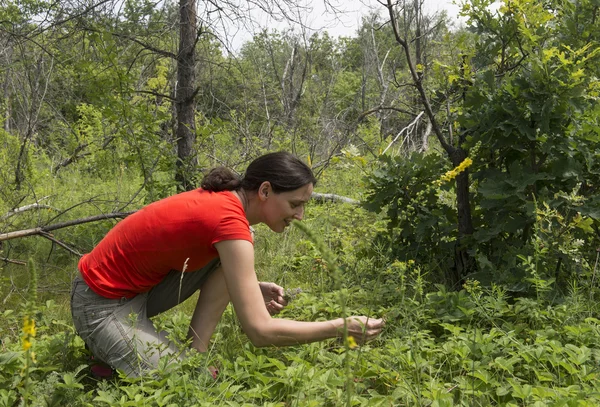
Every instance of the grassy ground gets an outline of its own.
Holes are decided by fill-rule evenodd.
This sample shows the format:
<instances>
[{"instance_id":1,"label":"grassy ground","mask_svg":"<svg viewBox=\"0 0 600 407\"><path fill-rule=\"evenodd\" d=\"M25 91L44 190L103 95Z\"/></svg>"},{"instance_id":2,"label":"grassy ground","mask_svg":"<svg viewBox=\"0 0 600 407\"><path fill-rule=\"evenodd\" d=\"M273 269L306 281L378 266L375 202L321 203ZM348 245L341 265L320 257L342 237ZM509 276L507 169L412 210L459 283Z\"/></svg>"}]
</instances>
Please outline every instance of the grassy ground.
<instances>
[{"instance_id":1,"label":"grassy ground","mask_svg":"<svg viewBox=\"0 0 600 407\"><path fill-rule=\"evenodd\" d=\"M1 269L0 348L0 406L342 406L359 405L394 406L600 406L600 308L595 287L580 287L572 281L567 297L553 297L552 287L539 287L538 296L515 298L500 287L482 287L476 282L468 282L461 292L449 291L429 281L429 271L417 263L388 260L370 245L375 234L386 230L376 217L350 205L310 205L304 223L316 238L310 238L297 227L279 236L259 226L256 241L256 268L260 279L303 290L279 317L313 321L353 314L384 316L388 322L380 338L361 348L340 340L283 348L254 348L242 332L231 307L227 310L215 333L209 353L193 355L184 362L162 366L155 374L138 380L117 376L110 380L96 380L90 373L89 355L72 326L68 301L69 283L76 272L75 259L37 236L11 244L11 255L33 257L37 272L37 282L23 266L3 264ZM175 340L184 338L196 297L156 318L156 326L171 331ZM111 224L103 224L65 232L60 237L82 247L90 246ZM333 253L339 277L330 271L331 260L323 251L323 246ZM216 380L207 372L210 365L220 369ZM30 319L35 321L35 333L28 326Z\"/></svg>"}]
</instances>

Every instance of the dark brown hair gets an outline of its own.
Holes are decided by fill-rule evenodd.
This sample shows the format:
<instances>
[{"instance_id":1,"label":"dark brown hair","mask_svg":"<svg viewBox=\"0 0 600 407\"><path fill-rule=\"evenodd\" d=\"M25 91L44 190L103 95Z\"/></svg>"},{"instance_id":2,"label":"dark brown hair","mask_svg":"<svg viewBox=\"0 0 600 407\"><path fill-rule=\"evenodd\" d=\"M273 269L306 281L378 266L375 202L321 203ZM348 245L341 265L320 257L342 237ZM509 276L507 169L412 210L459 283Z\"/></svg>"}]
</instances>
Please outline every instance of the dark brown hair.
<instances>
[{"instance_id":1,"label":"dark brown hair","mask_svg":"<svg viewBox=\"0 0 600 407\"><path fill-rule=\"evenodd\" d=\"M295 190L310 183L316 184L316 179L310 168L303 162L292 154L285 152L275 152L263 155L251 162L246 171L243 178L239 178L234 172L225 167L218 167L211 170L202 180L201 187L205 190L211 191L236 190L241 188L248 191L257 191L263 182L268 181L275 193L285 192Z\"/></svg>"}]
</instances>

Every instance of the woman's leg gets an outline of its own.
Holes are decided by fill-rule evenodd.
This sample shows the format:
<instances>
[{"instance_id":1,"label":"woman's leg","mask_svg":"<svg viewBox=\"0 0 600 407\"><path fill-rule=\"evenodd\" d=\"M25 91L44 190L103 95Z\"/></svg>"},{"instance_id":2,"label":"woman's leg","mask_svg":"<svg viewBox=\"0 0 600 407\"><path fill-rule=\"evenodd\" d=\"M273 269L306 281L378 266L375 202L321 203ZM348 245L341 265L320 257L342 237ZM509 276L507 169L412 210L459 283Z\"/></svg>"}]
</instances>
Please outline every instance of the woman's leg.
<instances>
[{"instance_id":1,"label":"woman's leg","mask_svg":"<svg viewBox=\"0 0 600 407\"><path fill-rule=\"evenodd\" d=\"M123 371L127 375L133 377L143 375L146 371L158 368L160 359L166 357L172 361L180 359L180 350L171 342L167 339L165 334L157 331L152 322L148 317L146 311L147 294L140 294L119 307L92 332L91 337L96 344L96 351L92 350L98 357L113 367Z\"/></svg>"},{"instance_id":2,"label":"woman's leg","mask_svg":"<svg viewBox=\"0 0 600 407\"><path fill-rule=\"evenodd\" d=\"M150 318L168 310L183 302L201 288L210 275L214 273L220 265L220 260L217 258L210 262L200 270L189 272L172 271L156 286L148 292L147 307L147 314Z\"/></svg>"},{"instance_id":3,"label":"woman's leg","mask_svg":"<svg viewBox=\"0 0 600 407\"><path fill-rule=\"evenodd\" d=\"M217 258L199 271L182 273L173 271L148 293L141 294L131 299L107 299L93 292L79 275L75 278L72 291L71 306L75 327L94 355L115 368L122 370L129 376L139 376L145 371L157 368L160 358L167 355L175 359L180 358L180 352L166 337L165 332L157 332L152 322L149 318L173 307L188 298L207 282L220 264ZM207 343L217 323L218 317L208 336ZM227 304L221 306L220 316ZM212 283L214 290L219 287Z\"/></svg>"},{"instance_id":4,"label":"woman's leg","mask_svg":"<svg viewBox=\"0 0 600 407\"><path fill-rule=\"evenodd\" d=\"M114 368L122 370L129 376L139 376L145 371L158 367L158 362L161 356L168 355L174 358L178 358L178 351L175 347L171 346L163 335L157 333L152 323L147 317L146 308L147 294L141 294L131 299L110 299L100 296L91 290L78 275L74 281L71 299L71 307L75 328L95 356Z\"/></svg>"},{"instance_id":5,"label":"woman's leg","mask_svg":"<svg viewBox=\"0 0 600 407\"><path fill-rule=\"evenodd\" d=\"M192 339L192 347L201 352L207 352L210 339L222 315L230 300L222 268L220 267L211 273L201 288L200 294L191 322L188 337Z\"/></svg>"}]
</instances>

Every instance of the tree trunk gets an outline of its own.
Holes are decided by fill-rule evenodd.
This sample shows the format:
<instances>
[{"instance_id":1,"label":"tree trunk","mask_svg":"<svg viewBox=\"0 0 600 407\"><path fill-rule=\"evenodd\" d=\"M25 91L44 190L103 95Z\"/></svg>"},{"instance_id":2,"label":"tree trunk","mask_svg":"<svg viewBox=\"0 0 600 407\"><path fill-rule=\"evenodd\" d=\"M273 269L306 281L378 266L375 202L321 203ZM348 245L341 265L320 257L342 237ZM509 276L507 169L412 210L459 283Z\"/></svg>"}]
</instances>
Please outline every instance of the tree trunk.
<instances>
[{"instance_id":1,"label":"tree trunk","mask_svg":"<svg viewBox=\"0 0 600 407\"><path fill-rule=\"evenodd\" d=\"M472 235L474 231L470 206L469 185L469 172L467 168L456 177L456 188L458 224L458 238L455 248L455 261L454 274L451 278L450 282L453 288L460 289L466 275L475 271L476 267L474 260L468 253L466 239ZM467 157L467 152L460 147L455 149L452 159L453 166L456 167Z\"/></svg>"},{"instance_id":2,"label":"tree trunk","mask_svg":"<svg viewBox=\"0 0 600 407\"><path fill-rule=\"evenodd\" d=\"M179 190L190 190L195 187L194 176L197 159L194 152L195 134L195 105L194 101L195 93L195 48L197 35L196 30L196 0L180 0L180 34L179 51L177 57L176 111L177 115L177 128L176 132L177 144L177 154L176 179Z\"/></svg>"},{"instance_id":3,"label":"tree trunk","mask_svg":"<svg viewBox=\"0 0 600 407\"><path fill-rule=\"evenodd\" d=\"M415 33L415 62L418 66L422 64L421 38L421 0L414 0L415 24L416 22Z\"/></svg>"},{"instance_id":4,"label":"tree trunk","mask_svg":"<svg viewBox=\"0 0 600 407\"><path fill-rule=\"evenodd\" d=\"M397 42L404 50L413 83L418 90L420 100L429 119L433 131L442 147L446 152L454 167L458 166L467 156L467 152L461 147L464 141L463 136L459 138L458 147L454 147L444 135L435 115L433 108L422 81L424 70L417 69L418 65L422 60L421 49L422 43L415 44L416 50L415 65L409 44L413 42L401 36L394 8L397 3L387 0L387 6L393 31ZM473 234L473 228L469 196L469 180L468 171L464 171L456 177L456 188L458 212L458 238L455 248L455 265L449 274L449 282L452 287L458 289L465 276L476 270L476 264L467 251L467 238ZM413 6L417 15L417 27L420 20L421 11L418 0L413 0ZM421 27L416 30L416 38L421 39ZM399 4L406 7L409 0L405 0Z\"/></svg>"},{"instance_id":5,"label":"tree trunk","mask_svg":"<svg viewBox=\"0 0 600 407\"><path fill-rule=\"evenodd\" d=\"M3 86L3 98L5 106L4 107L3 118L4 124L3 122L4 129L8 134L11 130L10 122L11 120L11 106L10 83L12 56L12 46L8 46L6 49L6 53L7 57L6 63L5 80Z\"/></svg>"}]
</instances>

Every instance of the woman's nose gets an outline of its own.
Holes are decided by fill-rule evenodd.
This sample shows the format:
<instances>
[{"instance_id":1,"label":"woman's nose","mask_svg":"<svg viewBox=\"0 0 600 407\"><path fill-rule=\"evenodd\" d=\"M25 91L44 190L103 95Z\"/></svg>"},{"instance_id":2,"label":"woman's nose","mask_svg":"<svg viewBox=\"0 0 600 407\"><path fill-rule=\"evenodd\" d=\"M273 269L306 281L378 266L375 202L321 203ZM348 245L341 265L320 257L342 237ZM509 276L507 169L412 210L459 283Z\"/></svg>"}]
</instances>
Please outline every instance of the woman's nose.
<instances>
[{"instance_id":1,"label":"woman's nose","mask_svg":"<svg viewBox=\"0 0 600 407\"><path fill-rule=\"evenodd\" d=\"M302 220L304 212L304 207L302 206L300 206L298 210L297 208L295 215L294 213L294 218L298 220Z\"/></svg>"}]
</instances>

